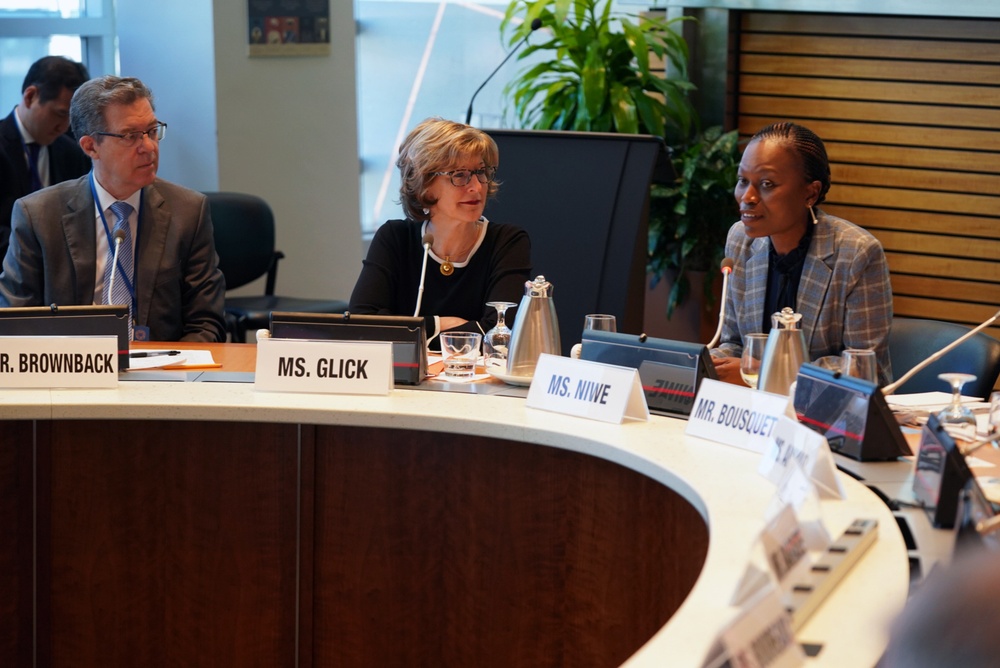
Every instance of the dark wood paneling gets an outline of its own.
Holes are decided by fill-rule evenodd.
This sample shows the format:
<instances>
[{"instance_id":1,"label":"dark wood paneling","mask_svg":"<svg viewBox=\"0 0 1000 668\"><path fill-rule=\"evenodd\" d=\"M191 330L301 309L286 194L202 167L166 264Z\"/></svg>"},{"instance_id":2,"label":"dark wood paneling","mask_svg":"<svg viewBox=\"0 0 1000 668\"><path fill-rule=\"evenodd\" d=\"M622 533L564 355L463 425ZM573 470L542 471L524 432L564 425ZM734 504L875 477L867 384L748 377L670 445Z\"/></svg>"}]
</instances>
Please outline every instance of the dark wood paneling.
<instances>
[{"instance_id":1,"label":"dark wood paneling","mask_svg":"<svg viewBox=\"0 0 1000 668\"><path fill-rule=\"evenodd\" d=\"M462 437L422 432L318 427L316 451L315 666L455 665L496 666L614 666L636 651L678 608L700 572L707 549L707 527L694 509L673 491L635 472L599 459L560 450L472 436Z\"/></svg>"},{"instance_id":2,"label":"dark wood paneling","mask_svg":"<svg viewBox=\"0 0 1000 668\"><path fill-rule=\"evenodd\" d=\"M940 39L997 41L996 22L971 19L935 18L929 19L916 17L859 15L838 14L834 16L815 13L811 14L798 14L758 12L744 15L744 29L762 32L821 34L843 34L880 36L919 37Z\"/></svg>"},{"instance_id":3,"label":"dark wood paneling","mask_svg":"<svg viewBox=\"0 0 1000 668\"><path fill-rule=\"evenodd\" d=\"M294 666L296 632L297 426L291 425L170 422L145 422L138 429L126 422L52 421L50 441L40 444L40 462L49 462L38 476L48 481L40 489L39 555L40 567L40 645L53 666L150 667L165 666Z\"/></svg>"},{"instance_id":4,"label":"dark wood paneling","mask_svg":"<svg viewBox=\"0 0 1000 668\"><path fill-rule=\"evenodd\" d=\"M809 126L827 142L839 141L846 142L864 142L875 150L884 147L909 147L916 151L927 151L931 157L943 150L958 149L964 157L964 169L968 171L982 171L984 158L990 161L1000 149L1000 130L992 128L920 127L920 143L914 142L914 126L881 123L875 128L867 124L819 118L811 118ZM758 115L746 114L741 116L739 128L741 134L750 135L761 127L777 121L787 120L786 116L773 113L784 109L775 107L770 115ZM876 131L879 143L872 143L873 135ZM974 158L970 160L970 153L961 149L972 149ZM998 171L987 167L986 171Z\"/></svg>"},{"instance_id":5,"label":"dark wood paneling","mask_svg":"<svg viewBox=\"0 0 1000 668\"><path fill-rule=\"evenodd\" d=\"M983 239L997 239L997 222L995 218L958 215L947 213L920 211L893 211L888 214L885 209L863 207L846 204L824 204L825 210L870 229L902 230L916 232L924 232L940 235L943 228L956 237L980 237L974 240L965 240L967 247L977 245Z\"/></svg>"},{"instance_id":6,"label":"dark wood paneling","mask_svg":"<svg viewBox=\"0 0 1000 668\"><path fill-rule=\"evenodd\" d=\"M765 96L748 94L740 99L741 111L756 116L780 116L785 120L791 119L816 120L829 117L863 123L877 124L866 126L869 138L876 139L882 123L911 125L910 142L923 144L922 128L928 126L961 127L991 130L1000 127L1000 108L952 107L940 105L901 104L886 102L799 98L791 96Z\"/></svg>"},{"instance_id":7,"label":"dark wood paneling","mask_svg":"<svg viewBox=\"0 0 1000 668\"><path fill-rule=\"evenodd\" d=\"M1000 78L1000 64L967 63L961 68L956 68L953 64L908 60L866 59L862 60L803 55L792 58L782 55L744 53L740 58L740 69L745 74L787 75L812 78L820 74L823 78L840 79L855 79L890 80L904 82L939 82L949 84L975 84L993 86Z\"/></svg>"},{"instance_id":8,"label":"dark wood paneling","mask_svg":"<svg viewBox=\"0 0 1000 668\"><path fill-rule=\"evenodd\" d=\"M29 421L5 421L0 424L0 664L28 666L32 663L33 589L32 493L33 483L33 423Z\"/></svg>"},{"instance_id":9,"label":"dark wood paneling","mask_svg":"<svg viewBox=\"0 0 1000 668\"><path fill-rule=\"evenodd\" d=\"M1000 63L1000 44L994 35L992 40L970 41L952 41L937 39L906 39L888 24L882 24L890 34L870 38L856 35L822 36L817 33L797 35L776 33L760 34L746 31L741 41L742 51L762 53L782 53L790 55L829 56L860 58L942 61L955 61L979 63ZM829 16L830 23L837 23L839 17ZM931 25L936 20L928 19L925 24Z\"/></svg>"}]
</instances>

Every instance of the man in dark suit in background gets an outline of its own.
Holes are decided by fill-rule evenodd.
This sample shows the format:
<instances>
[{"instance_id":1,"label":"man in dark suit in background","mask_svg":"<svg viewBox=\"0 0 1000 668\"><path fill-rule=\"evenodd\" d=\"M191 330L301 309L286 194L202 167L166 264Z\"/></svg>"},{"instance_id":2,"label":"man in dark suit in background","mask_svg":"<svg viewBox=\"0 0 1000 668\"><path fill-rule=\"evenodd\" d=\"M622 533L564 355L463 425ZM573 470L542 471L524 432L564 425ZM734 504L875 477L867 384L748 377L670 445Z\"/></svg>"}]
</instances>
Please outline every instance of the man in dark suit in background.
<instances>
[{"instance_id":1,"label":"man in dark suit in background","mask_svg":"<svg viewBox=\"0 0 1000 668\"><path fill-rule=\"evenodd\" d=\"M74 94L71 107L72 129L81 147L93 162L93 171L87 176L45 188L14 203L10 244L0 272L0 306L129 304L135 339L223 342L225 330L223 312L225 284L218 262L207 199L203 194L157 178L159 143L165 137L166 125L155 116L151 91L139 79L107 76L87 81ZM116 244L118 249L117 263L112 262Z\"/></svg>"},{"instance_id":2,"label":"man in dark suit in background","mask_svg":"<svg viewBox=\"0 0 1000 668\"><path fill-rule=\"evenodd\" d=\"M65 134L70 124L70 104L73 93L90 77L82 64L60 56L47 56L38 60L29 68L22 85L22 97L20 102L0 124L0 259L5 254L9 239L11 215L14 201L41 188L85 175L91 169L90 161L74 139Z\"/></svg>"}]
</instances>

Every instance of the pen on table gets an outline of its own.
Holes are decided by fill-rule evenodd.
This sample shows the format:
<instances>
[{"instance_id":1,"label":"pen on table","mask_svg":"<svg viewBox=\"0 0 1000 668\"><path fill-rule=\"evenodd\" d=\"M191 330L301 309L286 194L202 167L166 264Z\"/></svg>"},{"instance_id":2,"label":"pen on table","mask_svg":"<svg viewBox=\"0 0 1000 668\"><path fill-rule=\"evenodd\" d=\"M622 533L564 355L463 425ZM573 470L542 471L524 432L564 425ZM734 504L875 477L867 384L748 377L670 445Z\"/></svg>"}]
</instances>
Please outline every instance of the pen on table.
<instances>
[{"instance_id":1,"label":"pen on table","mask_svg":"<svg viewBox=\"0 0 1000 668\"><path fill-rule=\"evenodd\" d=\"M155 351L131 352L129 355L130 358L141 358L161 356L171 356L178 355L182 352L178 350L171 350L169 351Z\"/></svg>"}]
</instances>

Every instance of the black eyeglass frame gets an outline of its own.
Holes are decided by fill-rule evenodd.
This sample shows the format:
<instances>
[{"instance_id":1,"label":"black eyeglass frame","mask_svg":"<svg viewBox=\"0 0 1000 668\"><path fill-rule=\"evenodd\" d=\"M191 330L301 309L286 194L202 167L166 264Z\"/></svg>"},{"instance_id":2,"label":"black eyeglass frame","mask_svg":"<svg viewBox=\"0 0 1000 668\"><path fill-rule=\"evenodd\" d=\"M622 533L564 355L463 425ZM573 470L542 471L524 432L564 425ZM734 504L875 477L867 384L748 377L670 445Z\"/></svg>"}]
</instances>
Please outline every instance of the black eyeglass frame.
<instances>
[{"instance_id":1,"label":"black eyeglass frame","mask_svg":"<svg viewBox=\"0 0 1000 668\"><path fill-rule=\"evenodd\" d=\"M495 178L497 168L494 166L487 166L476 170L468 170L464 169L441 172L434 172L433 176L447 176L454 187L465 187L470 181L474 175L480 183L485 184L492 182ZM465 179L461 182L456 181L456 176L465 173Z\"/></svg>"},{"instance_id":2,"label":"black eyeglass frame","mask_svg":"<svg viewBox=\"0 0 1000 668\"><path fill-rule=\"evenodd\" d=\"M93 132L93 135L113 137L117 138L127 147L132 147L138 144L142 140L143 136L147 136L154 141L159 142L165 137L165 133L168 126L163 122L157 122L155 126L145 131L135 131L127 133Z\"/></svg>"}]
</instances>

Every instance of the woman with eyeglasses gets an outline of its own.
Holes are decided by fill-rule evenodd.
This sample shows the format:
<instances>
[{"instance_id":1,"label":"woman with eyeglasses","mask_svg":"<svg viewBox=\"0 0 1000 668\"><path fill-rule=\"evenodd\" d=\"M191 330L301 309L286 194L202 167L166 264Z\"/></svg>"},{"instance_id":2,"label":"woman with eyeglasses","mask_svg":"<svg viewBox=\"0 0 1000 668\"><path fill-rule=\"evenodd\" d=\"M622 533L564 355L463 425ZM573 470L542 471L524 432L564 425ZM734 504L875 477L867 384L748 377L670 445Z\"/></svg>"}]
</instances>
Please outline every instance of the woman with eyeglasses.
<instances>
[{"instance_id":1,"label":"woman with eyeglasses","mask_svg":"<svg viewBox=\"0 0 1000 668\"><path fill-rule=\"evenodd\" d=\"M487 201L500 187L495 177L499 151L492 137L474 127L433 117L420 123L402 143L397 163L401 175L400 200L406 219L386 221L376 232L350 300L350 313L364 314L423 316L429 341L445 330L485 332L496 323L496 309L485 305L491 301L519 302L531 272L529 238L524 230L509 224L490 222L482 215Z\"/></svg>"}]
</instances>

